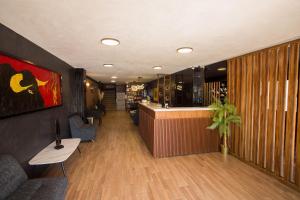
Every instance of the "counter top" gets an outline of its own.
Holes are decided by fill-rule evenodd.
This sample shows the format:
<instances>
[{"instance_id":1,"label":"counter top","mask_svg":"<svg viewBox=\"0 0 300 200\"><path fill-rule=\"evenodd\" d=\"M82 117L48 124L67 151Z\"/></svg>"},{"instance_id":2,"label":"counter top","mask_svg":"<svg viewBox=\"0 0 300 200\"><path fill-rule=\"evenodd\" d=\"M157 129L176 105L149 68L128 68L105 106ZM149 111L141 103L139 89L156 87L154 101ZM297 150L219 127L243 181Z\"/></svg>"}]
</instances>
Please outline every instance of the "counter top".
<instances>
[{"instance_id":1,"label":"counter top","mask_svg":"<svg viewBox=\"0 0 300 200\"><path fill-rule=\"evenodd\" d=\"M219 135L218 130L211 130L206 128L212 124L211 118L213 114L210 108L204 107L191 107L183 108L185 107L165 108L160 108L156 103L140 103L139 116L139 132L146 145L148 146L149 150L155 158L159 158L173 156L179 156L191 154L206 153L219 151Z\"/></svg>"},{"instance_id":2,"label":"counter top","mask_svg":"<svg viewBox=\"0 0 300 200\"><path fill-rule=\"evenodd\" d=\"M148 108L151 110L155 111L156 112L164 112L181 111L199 111L203 110L207 111L208 110L212 110L211 108L205 107L176 107L162 108L160 104L154 103L139 103L139 104Z\"/></svg>"}]
</instances>

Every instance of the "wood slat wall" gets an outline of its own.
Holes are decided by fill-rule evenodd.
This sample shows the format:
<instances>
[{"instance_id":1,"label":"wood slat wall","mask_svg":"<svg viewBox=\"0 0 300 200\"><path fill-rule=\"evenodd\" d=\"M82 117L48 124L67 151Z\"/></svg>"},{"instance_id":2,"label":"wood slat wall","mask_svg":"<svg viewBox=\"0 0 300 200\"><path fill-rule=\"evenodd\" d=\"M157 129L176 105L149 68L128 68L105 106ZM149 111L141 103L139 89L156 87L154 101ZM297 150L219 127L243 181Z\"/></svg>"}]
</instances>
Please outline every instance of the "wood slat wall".
<instances>
[{"instance_id":1,"label":"wood slat wall","mask_svg":"<svg viewBox=\"0 0 300 200\"><path fill-rule=\"evenodd\" d=\"M219 93L221 85L221 82L217 81L218 82L208 82L204 83L204 91L203 93L204 105L207 106L213 103L214 102L214 98L219 99L220 99L220 93Z\"/></svg>"},{"instance_id":2,"label":"wood slat wall","mask_svg":"<svg viewBox=\"0 0 300 200\"><path fill-rule=\"evenodd\" d=\"M247 162L254 164L268 172L278 177L287 183L295 185L300 189L300 112L299 49L300 41L297 40L228 60L228 98L230 102L236 105L238 113L242 116L242 122L241 126L231 126L230 147L231 153L237 157Z\"/></svg>"}]
</instances>

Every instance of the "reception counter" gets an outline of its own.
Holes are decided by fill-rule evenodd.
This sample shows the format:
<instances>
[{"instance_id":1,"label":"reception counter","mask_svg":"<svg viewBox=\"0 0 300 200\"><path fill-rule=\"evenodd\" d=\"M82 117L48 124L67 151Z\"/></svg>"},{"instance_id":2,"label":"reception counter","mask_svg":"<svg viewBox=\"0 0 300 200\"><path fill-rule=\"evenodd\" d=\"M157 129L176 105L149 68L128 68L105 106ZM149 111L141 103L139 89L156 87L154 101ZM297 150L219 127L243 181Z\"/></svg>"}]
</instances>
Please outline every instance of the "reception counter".
<instances>
[{"instance_id":1,"label":"reception counter","mask_svg":"<svg viewBox=\"0 0 300 200\"><path fill-rule=\"evenodd\" d=\"M146 144L148 148L154 157L163 157L203 153L219 151L219 135L217 131L207 129L205 128L211 124L211 116L212 114L210 109L206 107L192 107L168 108L168 109L159 107L157 104L151 103L139 103L139 132Z\"/></svg>"}]
</instances>

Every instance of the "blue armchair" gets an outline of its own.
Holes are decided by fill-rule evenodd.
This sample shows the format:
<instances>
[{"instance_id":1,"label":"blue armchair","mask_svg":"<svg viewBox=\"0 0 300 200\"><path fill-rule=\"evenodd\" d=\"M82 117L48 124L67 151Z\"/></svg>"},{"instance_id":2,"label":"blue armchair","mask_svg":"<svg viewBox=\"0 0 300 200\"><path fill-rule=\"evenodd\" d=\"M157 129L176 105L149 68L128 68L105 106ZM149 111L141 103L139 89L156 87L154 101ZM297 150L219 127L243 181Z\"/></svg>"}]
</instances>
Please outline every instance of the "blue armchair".
<instances>
[{"instance_id":1,"label":"blue armchair","mask_svg":"<svg viewBox=\"0 0 300 200\"><path fill-rule=\"evenodd\" d=\"M53 178L49 178L29 179L23 169L19 164L12 156L8 155L0 155L0 199L15 200L62 200L64 199L67 186L67 177Z\"/></svg>"},{"instance_id":2,"label":"blue armchair","mask_svg":"<svg viewBox=\"0 0 300 200\"><path fill-rule=\"evenodd\" d=\"M81 141L91 141L95 140L96 136L96 130L97 132L96 125L85 124L79 115L74 115L69 118L69 122L71 131L71 134L73 138L81 138Z\"/></svg>"}]
</instances>

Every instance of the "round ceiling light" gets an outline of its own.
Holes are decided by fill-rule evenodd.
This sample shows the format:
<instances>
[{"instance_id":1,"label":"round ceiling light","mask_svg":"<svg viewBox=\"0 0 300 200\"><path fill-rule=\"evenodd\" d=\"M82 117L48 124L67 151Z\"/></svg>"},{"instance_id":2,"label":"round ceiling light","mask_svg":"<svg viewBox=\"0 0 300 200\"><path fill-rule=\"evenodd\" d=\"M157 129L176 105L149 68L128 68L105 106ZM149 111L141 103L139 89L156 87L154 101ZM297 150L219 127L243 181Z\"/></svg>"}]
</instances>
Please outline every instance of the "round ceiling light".
<instances>
[{"instance_id":1,"label":"round ceiling light","mask_svg":"<svg viewBox=\"0 0 300 200\"><path fill-rule=\"evenodd\" d=\"M160 66L154 66L153 69L156 70L161 70L163 68Z\"/></svg>"},{"instance_id":2,"label":"round ceiling light","mask_svg":"<svg viewBox=\"0 0 300 200\"><path fill-rule=\"evenodd\" d=\"M118 39L110 38L103 38L101 41L102 44L110 46L116 46L120 44L120 41L116 40Z\"/></svg>"},{"instance_id":3,"label":"round ceiling light","mask_svg":"<svg viewBox=\"0 0 300 200\"><path fill-rule=\"evenodd\" d=\"M181 47L183 48L179 48L178 47L177 52L183 54L191 53L193 50L193 48L189 47Z\"/></svg>"},{"instance_id":4,"label":"round ceiling light","mask_svg":"<svg viewBox=\"0 0 300 200\"><path fill-rule=\"evenodd\" d=\"M117 78L117 76L113 76L110 78L115 79Z\"/></svg>"},{"instance_id":5,"label":"round ceiling light","mask_svg":"<svg viewBox=\"0 0 300 200\"><path fill-rule=\"evenodd\" d=\"M108 68L113 67L113 64L103 64L104 67Z\"/></svg>"},{"instance_id":6,"label":"round ceiling light","mask_svg":"<svg viewBox=\"0 0 300 200\"><path fill-rule=\"evenodd\" d=\"M112 83L115 83L117 81L115 80L111 80Z\"/></svg>"},{"instance_id":7,"label":"round ceiling light","mask_svg":"<svg viewBox=\"0 0 300 200\"><path fill-rule=\"evenodd\" d=\"M219 71L226 71L226 68L225 67L221 67L221 68L216 69Z\"/></svg>"}]
</instances>

